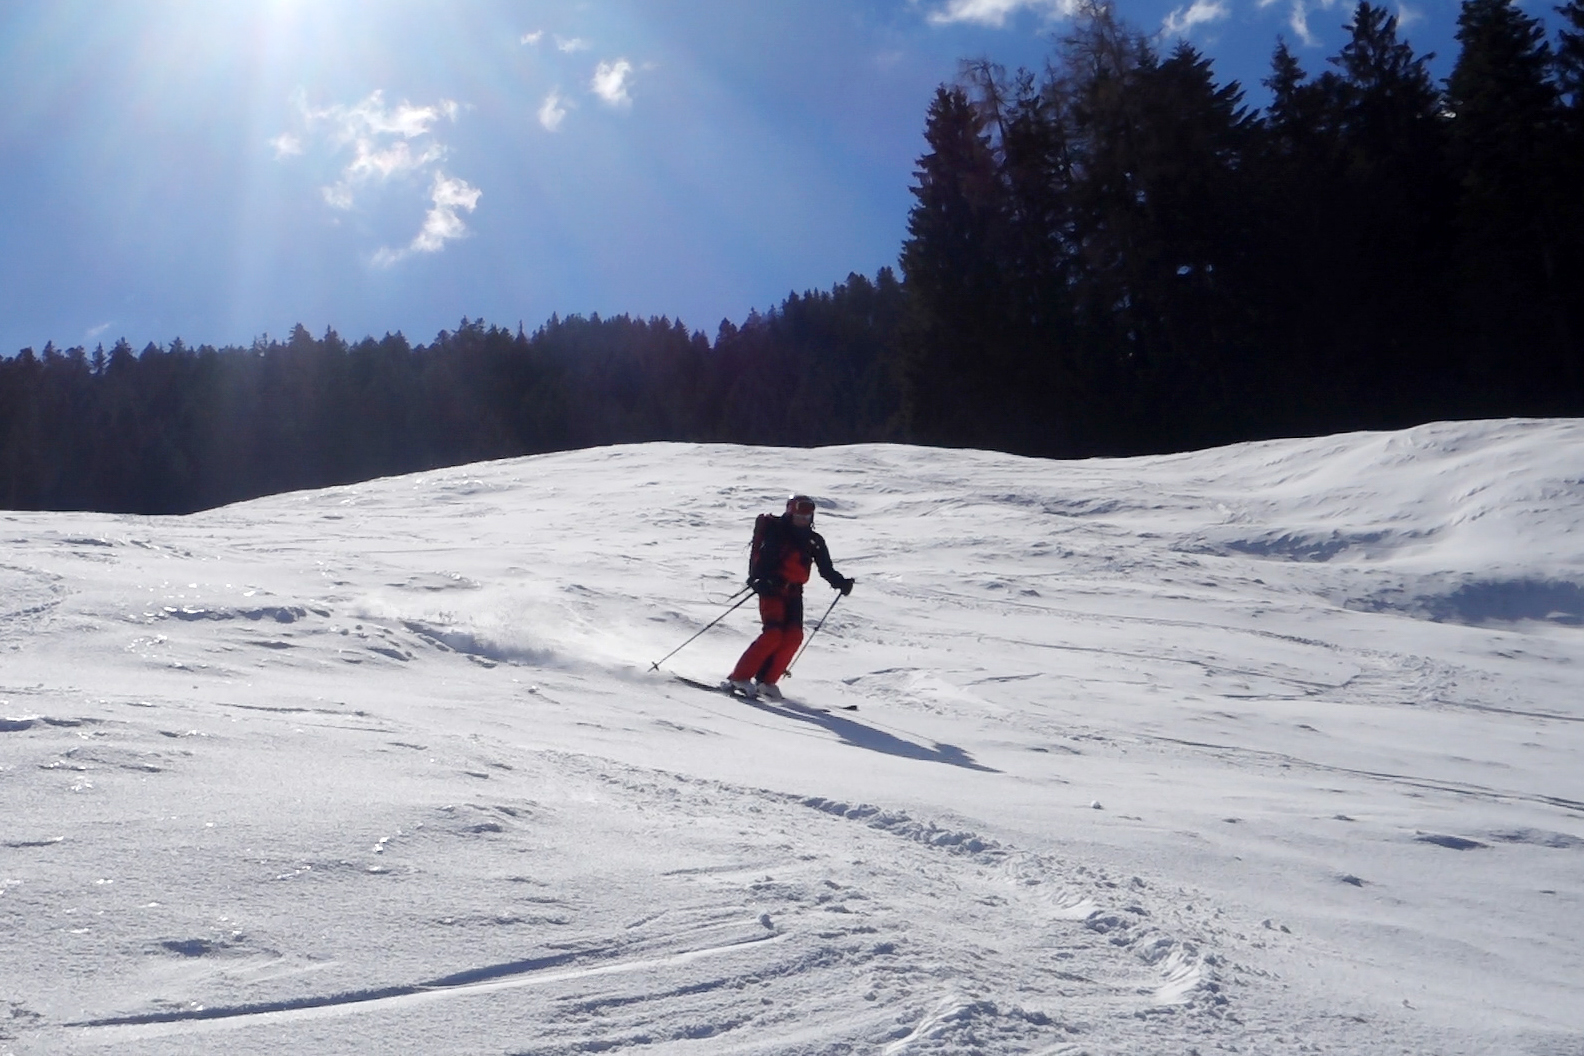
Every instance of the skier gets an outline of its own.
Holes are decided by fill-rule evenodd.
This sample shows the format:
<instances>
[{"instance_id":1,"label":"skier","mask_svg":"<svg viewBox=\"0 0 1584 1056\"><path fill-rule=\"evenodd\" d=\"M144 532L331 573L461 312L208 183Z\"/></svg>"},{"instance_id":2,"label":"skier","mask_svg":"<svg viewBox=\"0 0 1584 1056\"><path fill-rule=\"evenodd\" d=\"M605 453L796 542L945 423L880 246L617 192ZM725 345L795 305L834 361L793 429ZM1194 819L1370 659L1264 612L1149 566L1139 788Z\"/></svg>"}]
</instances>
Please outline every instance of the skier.
<instances>
[{"instance_id":1,"label":"skier","mask_svg":"<svg viewBox=\"0 0 1584 1056\"><path fill-rule=\"evenodd\" d=\"M811 565L818 568L820 575L844 596L850 594L855 580L841 575L834 568L824 539L812 527L816 505L809 496L791 495L782 515L762 514L757 518L751 555L748 584L758 595L763 632L746 650L721 688L750 698L783 699L777 683L796 654L803 637L803 585L810 579Z\"/></svg>"}]
</instances>

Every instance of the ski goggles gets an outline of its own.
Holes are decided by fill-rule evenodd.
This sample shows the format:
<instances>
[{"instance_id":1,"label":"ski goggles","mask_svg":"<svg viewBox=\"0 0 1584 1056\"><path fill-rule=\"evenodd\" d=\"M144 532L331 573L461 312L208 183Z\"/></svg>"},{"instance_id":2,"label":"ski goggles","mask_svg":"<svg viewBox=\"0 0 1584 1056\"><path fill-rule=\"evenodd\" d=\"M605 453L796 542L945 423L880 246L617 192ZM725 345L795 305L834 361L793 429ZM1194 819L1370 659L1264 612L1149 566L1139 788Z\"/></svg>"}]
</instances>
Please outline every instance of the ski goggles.
<instances>
[{"instance_id":1,"label":"ski goggles","mask_svg":"<svg viewBox=\"0 0 1584 1056\"><path fill-rule=\"evenodd\" d=\"M805 498L794 498L787 503L787 511L796 516L803 516L812 517L816 509L814 500Z\"/></svg>"}]
</instances>

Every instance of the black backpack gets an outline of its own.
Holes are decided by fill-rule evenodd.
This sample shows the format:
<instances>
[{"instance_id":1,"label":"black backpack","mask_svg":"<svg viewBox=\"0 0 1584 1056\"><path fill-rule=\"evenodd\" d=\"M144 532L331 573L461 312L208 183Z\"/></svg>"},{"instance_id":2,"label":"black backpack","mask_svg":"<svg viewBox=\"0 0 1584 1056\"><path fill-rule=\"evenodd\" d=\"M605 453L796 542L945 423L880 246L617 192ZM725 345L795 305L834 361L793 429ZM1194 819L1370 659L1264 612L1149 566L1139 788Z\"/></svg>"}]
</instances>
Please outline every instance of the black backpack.
<instances>
[{"instance_id":1,"label":"black backpack","mask_svg":"<svg viewBox=\"0 0 1584 1056\"><path fill-rule=\"evenodd\" d=\"M778 534L780 519L776 514L759 514L756 519L750 549L750 556L748 574L751 579L757 575L761 556L766 544L774 535Z\"/></svg>"}]
</instances>

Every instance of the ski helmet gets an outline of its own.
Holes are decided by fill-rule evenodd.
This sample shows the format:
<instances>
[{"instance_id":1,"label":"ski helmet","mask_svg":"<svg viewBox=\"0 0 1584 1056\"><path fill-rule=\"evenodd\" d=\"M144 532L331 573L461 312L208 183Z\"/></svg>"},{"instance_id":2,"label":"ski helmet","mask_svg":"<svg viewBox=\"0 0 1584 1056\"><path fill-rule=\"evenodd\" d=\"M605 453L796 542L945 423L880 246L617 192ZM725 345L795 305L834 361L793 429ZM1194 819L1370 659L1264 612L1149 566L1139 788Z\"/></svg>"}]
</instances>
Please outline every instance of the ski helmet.
<instances>
[{"instance_id":1,"label":"ski helmet","mask_svg":"<svg viewBox=\"0 0 1584 1056\"><path fill-rule=\"evenodd\" d=\"M814 500L808 496L800 494L794 494L787 500L786 511L796 525L805 526L812 524L816 506Z\"/></svg>"}]
</instances>

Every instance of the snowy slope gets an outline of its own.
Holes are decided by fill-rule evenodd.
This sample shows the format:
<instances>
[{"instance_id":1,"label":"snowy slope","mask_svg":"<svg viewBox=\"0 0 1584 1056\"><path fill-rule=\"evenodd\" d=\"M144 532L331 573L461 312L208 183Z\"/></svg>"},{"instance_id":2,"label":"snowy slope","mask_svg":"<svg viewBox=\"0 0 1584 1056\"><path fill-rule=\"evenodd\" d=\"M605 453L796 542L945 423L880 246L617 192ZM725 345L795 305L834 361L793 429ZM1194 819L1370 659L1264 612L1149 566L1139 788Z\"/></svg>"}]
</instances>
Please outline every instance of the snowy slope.
<instances>
[{"instance_id":1,"label":"snowy slope","mask_svg":"<svg viewBox=\"0 0 1584 1056\"><path fill-rule=\"evenodd\" d=\"M1063 462L886 446L797 451L682 445L620 447L500 462L267 499L181 519L0 513L0 1053L829 1053L1584 1053L1584 531L1584 421L1462 422L1143 459ZM751 705L684 686L649 665L721 612L741 581L751 518L795 489L815 493L838 568L859 580L786 684L791 698L835 712ZM693 677L719 679L757 629L747 605L665 665ZM815 581L811 621L833 596Z\"/></svg>"}]
</instances>

